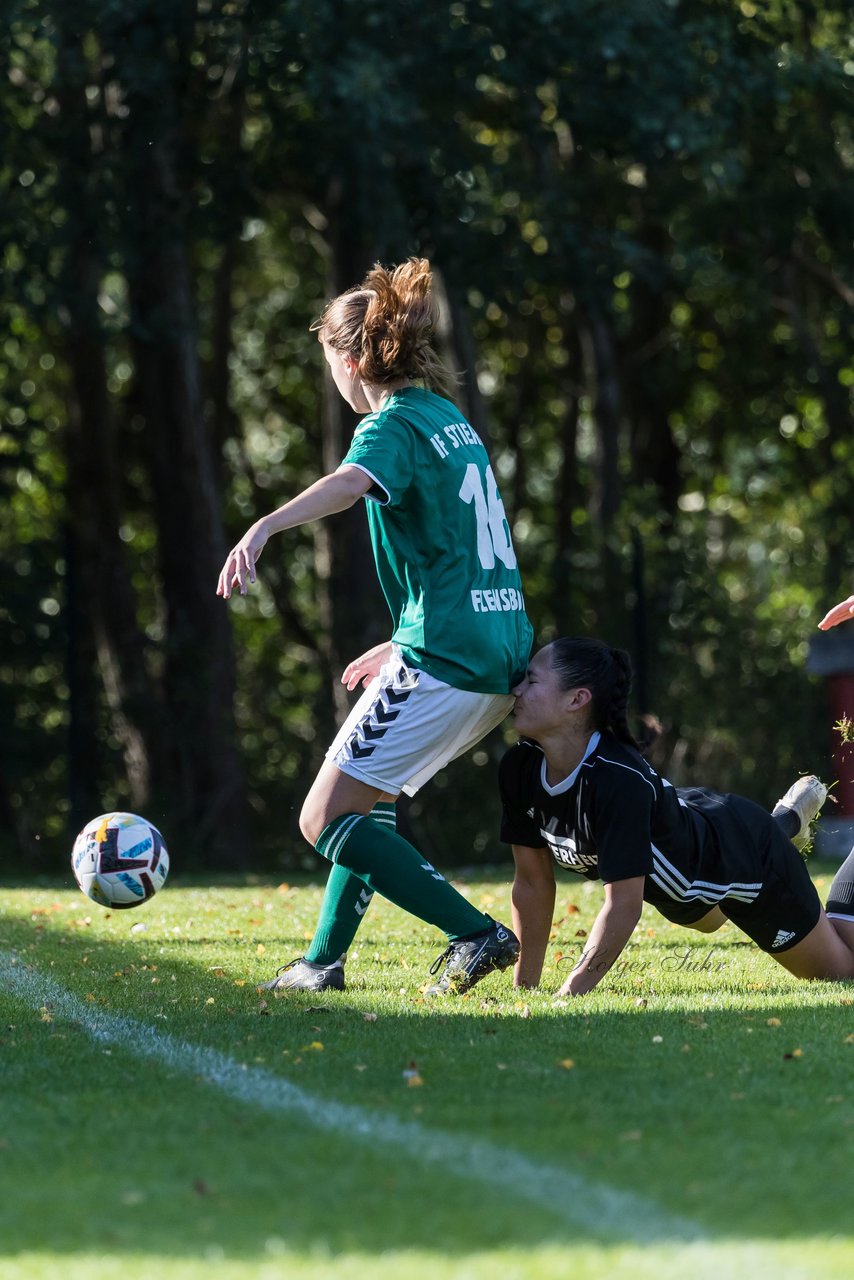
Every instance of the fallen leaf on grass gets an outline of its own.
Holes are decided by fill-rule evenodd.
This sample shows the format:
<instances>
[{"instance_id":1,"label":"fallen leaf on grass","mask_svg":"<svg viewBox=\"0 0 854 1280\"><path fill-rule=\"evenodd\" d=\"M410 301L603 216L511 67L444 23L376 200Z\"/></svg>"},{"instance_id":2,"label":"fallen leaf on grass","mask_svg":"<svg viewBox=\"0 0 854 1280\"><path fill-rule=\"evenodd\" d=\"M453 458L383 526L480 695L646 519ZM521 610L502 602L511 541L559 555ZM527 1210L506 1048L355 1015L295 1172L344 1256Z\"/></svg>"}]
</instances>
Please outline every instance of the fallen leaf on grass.
<instances>
[{"instance_id":1,"label":"fallen leaf on grass","mask_svg":"<svg viewBox=\"0 0 854 1280\"><path fill-rule=\"evenodd\" d=\"M411 1088L423 1086L424 1082L419 1072L416 1061L412 1061L403 1071L402 1075L407 1087Z\"/></svg>"},{"instance_id":2,"label":"fallen leaf on grass","mask_svg":"<svg viewBox=\"0 0 854 1280\"><path fill-rule=\"evenodd\" d=\"M560 1060L557 1065L561 1068L568 1071L574 1069L575 1065L575 1061L570 1058L565 1058L567 1059Z\"/></svg>"},{"instance_id":3,"label":"fallen leaf on grass","mask_svg":"<svg viewBox=\"0 0 854 1280\"><path fill-rule=\"evenodd\" d=\"M321 1052L325 1049L323 1043L318 1041L312 1041L310 1044L302 1046L302 1052Z\"/></svg>"},{"instance_id":4,"label":"fallen leaf on grass","mask_svg":"<svg viewBox=\"0 0 854 1280\"><path fill-rule=\"evenodd\" d=\"M847 1044L854 1044L854 1033L847 1035L843 1040L842 1043Z\"/></svg>"},{"instance_id":5,"label":"fallen leaf on grass","mask_svg":"<svg viewBox=\"0 0 854 1280\"><path fill-rule=\"evenodd\" d=\"M771 1017L766 1020L766 1025L770 1027L780 1027L782 1024L780 1019L775 1017Z\"/></svg>"}]
</instances>

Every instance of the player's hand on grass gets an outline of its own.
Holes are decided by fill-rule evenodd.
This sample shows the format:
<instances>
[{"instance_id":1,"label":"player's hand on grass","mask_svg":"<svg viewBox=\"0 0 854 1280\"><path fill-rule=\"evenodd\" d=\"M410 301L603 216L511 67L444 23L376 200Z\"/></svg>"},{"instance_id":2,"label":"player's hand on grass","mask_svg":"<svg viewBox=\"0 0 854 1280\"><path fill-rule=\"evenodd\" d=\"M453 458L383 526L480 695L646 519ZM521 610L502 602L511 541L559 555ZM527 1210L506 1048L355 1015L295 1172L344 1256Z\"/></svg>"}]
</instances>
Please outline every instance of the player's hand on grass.
<instances>
[{"instance_id":1,"label":"player's hand on grass","mask_svg":"<svg viewBox=\"0 0 854 1280\"><path fill-rule=\"evenodd\" d=\"M352 691L361 683L363 687L367 686L371 679L378 675L382 667L390 659L392 651L392 642L388 641L377 645L349 663L342 674L341 680L348 690Z\"/></svg>"},{"instance_id":2,"label":"player's hand on grass","mask_svg":"<svg viewBox=\"0 0 854 1280\"><path fill-rule=\"evenodd\" d=\"M254 584L256 580L255 565L269 537L269 533L263 520L259 520L247 530L243 537L229 553L219 576L216 594L227 600L236 586L241 594L245 596L248 584Z\"/></svg>"},{"instance_id":3,"label":"player's hand on grass","mask_svg":"<svg viewBox=\"0 0 854 1280\"><path fill-rule=\"evenodd\" d=\"M832 608L818 624L819 629L824 630L828 630L842 622L846 621L854 617L854 594Z\"/></svg>"}]
</instances>

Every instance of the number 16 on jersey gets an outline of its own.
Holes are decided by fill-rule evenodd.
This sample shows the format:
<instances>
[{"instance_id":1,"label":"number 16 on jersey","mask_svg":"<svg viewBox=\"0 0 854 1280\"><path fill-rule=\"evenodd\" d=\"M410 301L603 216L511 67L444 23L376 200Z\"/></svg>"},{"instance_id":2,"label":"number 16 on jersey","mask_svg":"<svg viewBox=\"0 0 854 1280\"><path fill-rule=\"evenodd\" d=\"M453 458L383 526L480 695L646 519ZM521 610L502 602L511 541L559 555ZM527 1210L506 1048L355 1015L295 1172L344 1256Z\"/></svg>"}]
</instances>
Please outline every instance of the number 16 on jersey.
<instances>
[{"instance_id":1,"label":"number 16 on jersey","mask_svg":"<svg viewBox=\"0 0 854 1280\"><path fill-rule=\"evenodd\" d=\"M487 466L483 478L476 463L468 463L459 495L460 499L467 504L473 504L476 519L478 556L482 567L487 570L493 569L497 559L508 569L516 568L517 560L510 537L509 526L491 465Z\"/></svg>"}]
</instances>

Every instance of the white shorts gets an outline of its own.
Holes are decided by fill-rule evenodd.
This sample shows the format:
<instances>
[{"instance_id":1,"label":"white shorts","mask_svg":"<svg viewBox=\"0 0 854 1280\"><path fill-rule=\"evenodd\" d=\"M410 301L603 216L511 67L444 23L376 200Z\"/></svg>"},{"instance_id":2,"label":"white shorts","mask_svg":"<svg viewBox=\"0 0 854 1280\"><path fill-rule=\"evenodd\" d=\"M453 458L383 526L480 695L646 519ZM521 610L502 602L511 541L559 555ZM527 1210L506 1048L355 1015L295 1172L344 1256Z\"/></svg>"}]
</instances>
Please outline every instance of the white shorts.
<instances>
[{"instance_id":1,"label":"white shorts","mask_svg":"<svg viewBox=\"0 0 854 1280\"><path fill-rule=\"evenodd\" d=\"M515 700L511 694L484 694L456 689L417 669L408 667L395 646L391 659L368 685L326 753L326 758L343 772L372 787L397 796L402 791L411 796L450 761L470 749L507 716Z\"/></svg>"}]
</instances>

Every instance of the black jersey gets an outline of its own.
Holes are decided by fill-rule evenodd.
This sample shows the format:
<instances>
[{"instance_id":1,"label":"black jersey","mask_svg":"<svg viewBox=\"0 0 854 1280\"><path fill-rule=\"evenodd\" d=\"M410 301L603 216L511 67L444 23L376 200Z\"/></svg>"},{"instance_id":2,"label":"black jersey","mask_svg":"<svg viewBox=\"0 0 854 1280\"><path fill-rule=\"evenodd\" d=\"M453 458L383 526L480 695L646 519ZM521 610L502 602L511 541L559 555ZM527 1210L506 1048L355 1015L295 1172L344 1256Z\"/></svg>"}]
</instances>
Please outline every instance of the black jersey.
<instances>
[{"instance_id":1,"label":"black jersey","mask_svg":"<svg viewBox=\"0 0 854 1280\"><path fill-rule=\"evenodd\" d=\"M637 751L608 734L593 733L582 761L569 777L552 787L547 783L544 753L538 745L524 740L509 750L501 761L499 778L503 807L501 838L507 843L535 848L548 847L559 864L590 879L608 883L644 875L644 898L672 920L685 923L696 921L717 903L753 903L763 888L765 858L761 854L773 837L774 819L749 800L699 789L677 789L659 775Z\"/></svg>"}]
</instances>

